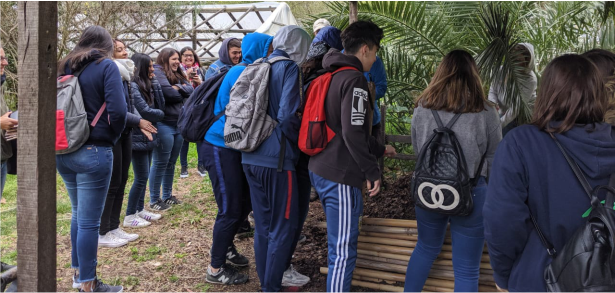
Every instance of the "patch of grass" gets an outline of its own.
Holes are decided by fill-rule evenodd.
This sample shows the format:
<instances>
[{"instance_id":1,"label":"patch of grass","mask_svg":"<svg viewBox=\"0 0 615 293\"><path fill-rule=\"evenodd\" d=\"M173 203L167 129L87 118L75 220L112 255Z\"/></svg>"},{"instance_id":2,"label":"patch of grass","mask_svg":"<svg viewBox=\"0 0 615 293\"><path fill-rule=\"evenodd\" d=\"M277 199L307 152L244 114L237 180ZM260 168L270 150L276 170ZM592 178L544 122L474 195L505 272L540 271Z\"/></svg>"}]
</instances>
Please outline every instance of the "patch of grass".
<instances>
[{"instance_id":1,"label":"patch of grass","mask_svg":"<svg viewBox=\"0 0 615 293\"><path fill-rule=\"evenodd\" d=\"M71 268L71 263L66 263L62 266L66 269L67 269Z\"/></svg>"},{"instance_id":2,"label":"patch of grass","mask_svg":"<svg viewBox=\"0 0 615 293\"><path fill-rule=\"evenodd\" d=\"M166 249L160 248L156 246L151 246L147 248L146 248L144 252L141 254L138 249L139 248L133 247L131 247L131 255L132 259L138 262L143 262L155 259L156 257L166 251Z\"/></svg>"},{"instance_id":3,"label":"patch of grass","mask_svg":"<svg viewBox=\"0 0 615 293\"><path fill-rule=\"evenodd\" d=\"M171 275L168 279L169 279L169 281L174 283L178 281L179 279L179 277L175 275Z\"/></svg>"},{"instance_id":4,"label":"patch of grass","mask_svg":"<svg viewBox=\"0 0 615 293\"><path fill-rule=\"evenodd\" d=\"M211 288L211 284L207 283L200 283L196 285L195 288L198 292L208 292Z\"/></svg>"},{"instance_id":5,"label":"patch of grass","mask_svg":"<svg viewBox=\"0 0 615 293\"><path fill-rule=\"evenodd\" d=\"M136 286L140 284L140 282L139 278L132 276L128 276L130 277L127 277L125 281L124 281L122 285L127 286Z\"/></svg>"},{"instance_id":6,"label":"patch of grass","mask_svg":"<svg viewBox=\"0 0 615 293\"><path fill-rule=\"evenodd\" d=\"M181 259L185 257L186 256L188 255L185 253L178 253L174 255L175 257Z\"/></svg>"}]
</instances>

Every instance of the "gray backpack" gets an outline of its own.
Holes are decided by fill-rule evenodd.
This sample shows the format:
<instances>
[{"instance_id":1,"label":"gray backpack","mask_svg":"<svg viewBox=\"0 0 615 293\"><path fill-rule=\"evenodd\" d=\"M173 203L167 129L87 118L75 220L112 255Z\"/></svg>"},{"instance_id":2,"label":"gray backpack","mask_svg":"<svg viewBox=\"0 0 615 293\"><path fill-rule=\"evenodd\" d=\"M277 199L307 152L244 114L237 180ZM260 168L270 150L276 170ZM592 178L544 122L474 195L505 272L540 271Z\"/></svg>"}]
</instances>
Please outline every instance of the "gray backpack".
<instances>
[{"instance_id":1,"label":"gray backpack","mask_svg":"<svg viewBox=\"0 0 615 293\"><path fill-rule=\"evenodd\" d=\"M226 146L243 152L251 152L257 149L272 133L278 123L267 112L269 104L269 94L268 87L271 64L283 60L290 60L289 58L283 57L276 57L268 60L262 58L247 66L241 74L230 92L230 98L225 110L226 120L224 130L224 138Z\"/></svg>"},{"instance_id":2,"label":"gray backpack","mask_svg":"<svg viewBox=\"0 0 615 293\"><path fill-rule=\"evenodd\" d=\"M56 154L66 154L71 153L77 150L88 140L90 133L90 128L95 126L106 107L106 103L103 104L92 122L88 124L87 113L84 107L83 99L78 81L78 77L89 64L87 64L72 75L64 75L59 77L57 81L57 99L56 122Z\"/></svg>"}]
</instances>

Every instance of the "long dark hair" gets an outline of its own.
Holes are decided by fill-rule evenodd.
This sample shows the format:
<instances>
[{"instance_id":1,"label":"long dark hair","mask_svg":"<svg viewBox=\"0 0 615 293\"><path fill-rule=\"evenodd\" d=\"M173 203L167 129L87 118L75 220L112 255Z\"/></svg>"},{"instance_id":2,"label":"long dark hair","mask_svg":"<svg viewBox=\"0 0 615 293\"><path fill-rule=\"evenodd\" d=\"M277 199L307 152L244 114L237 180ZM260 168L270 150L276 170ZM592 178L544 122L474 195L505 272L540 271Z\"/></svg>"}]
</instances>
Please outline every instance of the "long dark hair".
<instances>
[{"instance_id":1,"label":"long dark hair","mask_svg":"<svg viewBox=\"0 0 615 293\"><path fill-rule=\"evenodd\" d=\"M486 98L482 89L481 81L476 64L472 56L468 52L461 50L453 50L445 56L428 86L416 101L416 104L428 109L439 110L456 113L476 113L485 110L485 102L491 105Z\"/></svg>"},{"instance_id":2,"label":"long dark hair","mask_svg":"<svg viewBox=\"0 0 615 293\"><path fill-rule=\"evenodd\" d=\"M598 68L587 58L579 55L566 54L556 58L549 63L543 73L536 101L532 120L532 124L548 132L562 133L568 131L576 124L591 124L603 122L608 102L603 79ZM553 121L561 122L558 126L554 127L549 124Z\"/></svg>"},{"instance_id":3,"label":"long dark hair","mask_svg":"<svg viewBox=\"0 0 615 293\"><path fill-rule=\"evenodd\" d=\"M605 83L609 104L605 116L605 122L615 125L615 53L601 49L594 49L582 54L582 56L586 57L596 65L601 73Z\"/></svg>"},{"instance_id":4,"label":"long dark hair","mask_svg":"<svg viewBox=\"0 0 615 293\"><path fill-rule=\"evenodd\" d=\"M137 84L142 95L150 106L154 104L154 97L150 94L152 85L151 81L149 77L149 67L152 60L148 55L141 53L135 53L131 58L135 65L135 70L134 75L132 81Z\"/></svg>"},{"instance_id":5,"label":"long dark hair","mask_svg":"<svg viewBox=\"0 0 615 293\"><path fill-rule=\"evenodd\" d=\"M199 58L195 51L190 47L187 46L187 47L182 48L179 55L180 59L180 63L183 55L186 51L191 51L194 57L193 58L195 64L200 67L201 63Z\"/></svg>"},{"instance_id":6,"label":"long dark hair","mask_svg":"<svg viewBox=\"0 0 615 293\"><path fill-rule=\"evenodd\" d=\"M172 84L177 84L183 81L187 82L187 80L179 67L176 71L172 70L169 63L169 59L176 53L181 63L181 57L180 53L176 50L172 48L164 48L157 57L156 62L159 65L163 67L163 70L168 80Z\"/></svg>"},{"instance_id":7,"label":"long dark hair","mask_svg":"<svg viewBox=\"0 0 615 293\"><path fill-rule=\"evenodd\" d=\"M98 63L113 56L114 44L111 36L107 30L99 26L90 26L84 30L75 48L64 58L58 63L58 75L65 74L65 70L68 63L72 72L79 70L83 66L85 62L93 57L99 57L96 61Z\"/></svg>"}]
</instances>

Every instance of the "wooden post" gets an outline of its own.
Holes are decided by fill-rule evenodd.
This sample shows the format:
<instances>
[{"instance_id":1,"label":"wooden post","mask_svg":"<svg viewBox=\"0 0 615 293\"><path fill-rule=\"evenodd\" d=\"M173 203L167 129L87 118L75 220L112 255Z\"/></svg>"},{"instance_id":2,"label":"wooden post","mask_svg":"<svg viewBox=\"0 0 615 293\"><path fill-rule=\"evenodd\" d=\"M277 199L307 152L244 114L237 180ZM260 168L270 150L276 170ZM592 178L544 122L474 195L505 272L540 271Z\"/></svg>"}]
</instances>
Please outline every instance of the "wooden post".
<instances>
[{"instance_id":1,"label":"wooden post","mask_svg":"<svg viewBox=\"0 0 615 293\"><path fill-rule=\"evenodd\" d=\"M349 24L351 24L357 21L358 19L358 1L349 1Z\"/></svg>"},{"instance_id":2,"label":"wooden post","mask_svg":"<svg viewBox=\"0 0 615 293\"><path fill-rule=\"evenodd\" d=\"M196 6L192 11L192 49L195 50L196 50L197 46L197 33L196 29L197 23L197 18L196 20L197 15ZM197 59L192 59L195 60Z\"/></svg>"},{"instance_id":3,"label":"wooden post","mask_svg":"<svg viewBox=\"0 0 615 293\"><path fill-rule=\"evenodd\" d=\"M380 116L381 114L380 127L378 137L380 139L380 143L383 145L387 144L386 138L386 105L380 105ZM384 180L384 156L379 159L379 161L380 169L382 173L382 177Z\"/></svg>"},{"instance_id":4,"label":"wooden post","mask_svg":"<svg viewBox=\"0 0 615 293\"><path fill-rule=\"evenodd\" d=\"M24 292L52 292L57 290L56 283L56 176L55 145L57 42L58 11L56 2L20 1L18 5L18 24L19 30L18 53L18 63L19 85L18 89L19 105L18 154L17 160L18 166L17 214L18 290Z\"/></svg>"}]
</instances>

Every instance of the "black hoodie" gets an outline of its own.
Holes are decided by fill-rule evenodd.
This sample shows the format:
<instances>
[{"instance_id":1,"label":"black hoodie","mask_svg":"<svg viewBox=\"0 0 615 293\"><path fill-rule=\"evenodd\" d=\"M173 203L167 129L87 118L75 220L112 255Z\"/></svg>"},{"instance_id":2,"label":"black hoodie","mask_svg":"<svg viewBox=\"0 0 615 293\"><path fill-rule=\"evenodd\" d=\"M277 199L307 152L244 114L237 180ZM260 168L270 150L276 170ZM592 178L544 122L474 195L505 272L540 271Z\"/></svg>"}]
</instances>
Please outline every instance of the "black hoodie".
<instances>
[{"instance_id":1,"label":"black hoodie","mask_svg":"<svg viewBox=\"0 0 615 293\"><path fill-rule=\"evenodd\" d=\"M370 135L371 121L373 113L374 97L370 97L367 82L363 74L363 65L356 56L342 54L337 49L332 49L323 57L323 66L327 71L332 72L341 67L350 66L359 70L346 70L335 74L332 78L330 87L325 102L325 108L327 124L336 134L323 151L310 159L309 170L328 180L339 183L361 188L366 180L375 181L381 179L381 175L377 158L383 156L385 149L384 145L378 143L374 137Z\"/></svg>"}]
</instances>

